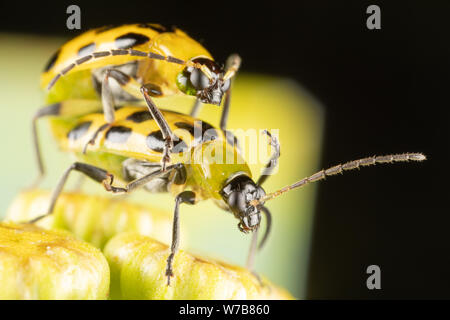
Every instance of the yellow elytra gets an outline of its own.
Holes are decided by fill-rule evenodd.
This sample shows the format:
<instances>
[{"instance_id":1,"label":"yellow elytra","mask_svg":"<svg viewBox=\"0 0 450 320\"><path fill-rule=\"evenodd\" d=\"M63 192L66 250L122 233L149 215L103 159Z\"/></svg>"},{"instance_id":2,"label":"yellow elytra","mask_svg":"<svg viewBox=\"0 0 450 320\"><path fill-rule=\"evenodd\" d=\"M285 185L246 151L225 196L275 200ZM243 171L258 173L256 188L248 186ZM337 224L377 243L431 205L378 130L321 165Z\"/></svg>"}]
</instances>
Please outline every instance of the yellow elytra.
<instances>
[{"instance_id":1,"label":"yellow elytra","mask_svg":"<svg viewBox=\"0 0 450 320\"><path fill-rule=\"evenodd\" d=\"M112 28L104 27L91 30L86 32L64 44L50 59L41 76L41 88L45 89L54 77L58 75L62 70L80 58L96 52L107 52L114 49L133 49L162 55L166 57L171 56L185 61L200 57L214 60L209 52L203 46L179 29L170 32L158 24L132 24ZM77 66L57 81L54 86L47 94L47 104L70 99L94 98L95 90L92 83L92 70L109 66L119 66L134 61L139 61L137 68L134 75L142 84L151 83L159 86L164 96L180 92L176 83L177 76L185 66L155 59L125 55L115 55L111 55L87 61Z\"/></svg>"}]
</instances>

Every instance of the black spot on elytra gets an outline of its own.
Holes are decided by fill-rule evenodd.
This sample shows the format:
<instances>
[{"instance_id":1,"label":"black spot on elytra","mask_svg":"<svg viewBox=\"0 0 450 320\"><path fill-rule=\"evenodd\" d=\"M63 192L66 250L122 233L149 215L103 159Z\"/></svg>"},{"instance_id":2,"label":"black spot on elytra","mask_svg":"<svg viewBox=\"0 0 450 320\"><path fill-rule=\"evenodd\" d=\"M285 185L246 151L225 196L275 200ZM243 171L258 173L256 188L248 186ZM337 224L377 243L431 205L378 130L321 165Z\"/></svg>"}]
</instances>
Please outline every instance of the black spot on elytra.
<instances>
[{"instance_id":1,"label":"black spot on elytra","mask_svg":"<svg viewBox=\"0 0 450 320\"><path fill-rule=\"evenodd\" d=\"M149 111L137 111L130 115L126 118L128 120L136 123L140 123L148 120L152 120L153 118Z\"/></svg>"},{"instance_id":2,"label":"black spot on elytra","mask_svg":"<svg viewBox=\"0 0 450 320\"><path fill-rule=\"evenodd\" d=\"M96 46L95 43L92 42L82 47L78 50L78 56L80 56L81 57L86 56L94 52Z\"/></svg>"},{"instance_id":3,"label":"black spot on elytra","mask_svg":"<svg viewBox=\"0 0 450 320\"><path fill-rule=\"evenodd\" d=\"M203 137L202 141L204 142L217 139L219 136L219 134L215 128L209 124L205 122L202 122L202 133Z\"/></svg>"},{"instance_id":4,"label":"black spot on elytra","mask_svg":"<svg viewBox=\"0 0 450 320\"><path fill-rule=\"evenodd\" d=\"M69 132L67 136L69 140L77 140L83 136L89 129L92 123L91 121L86 121L88 122L83 122L79 124Z\"/></svg>"},{"instance_id":5,"label":"black spot on elytra","mask_svg":"<svg viewBox=\"0 0 450 320\"><path fill-rule=\"evenodd\" d=\"M161 131L156 131L149 134L146 139L146 143L148 147L152 150L157 152L162 153L164 149L164 140Z\"/></svg>"},{"instance_id":6,"label":"black spot on elytra","mask_svg":"<svg viewBox=\"0 0 450 320\"><path fill-rule=\"evenodd\" d=\"M141 24L136 25L141 28L145 28L154 30L160 33L167 32L167 28L163 26L156 24L143 23Z\"/></svg>"},{"instance_id":7,"label":"black spot on elytra","mask_svg":"<svg viewBox=\"0 0 450 320\"><path fill-rule=\"evenodd\" d=\"M199 124L201 124L201 136L195 136L198 135L198 134L195 129L194 125L189 123L183 122L176 122L175 125L176 126L181 129L187 130L195 139L195 143L204 142L217 139L219 135L217 131L214 127L207 123L202 121L200 122L199 120ZM198 128L197 131L199 131Z\"/></svg>"},{"instance_id":8,"label":"black spot on elytra","mask_svg":"<svg viewBox=\"0 0 450 320\"><path fill-rule=\"evenodd\" d=\"M187 130L194 138L194 128L193 124L188 123L184 122L178 122L174 123L176 127L182 129Z\"/></svg>"},{"instance_id":9,"label":"black spot on elytra","mask_svg":"<svg viewBox=\"0 0 450 320\"><path fill-rule=\"evenodd\" d=\"M126 49L131 48L135 46L144 44L150 40L147 36L141 34L133 33L128 33L126 34L116 38L115 40L115 44L116 48L122 49Z\"/></svg>"},{"instance_id":10,"label":"black spot on elytra","mask_svg":"<svg viewBox=\"0 0 450 320\"><path fill-rule=\"evenodd\" d=\"M113 143L125 143L128 139L132 132L131 128L126 127L122 126L113 126L107 131L106 136L106 140Z\"/></svg>"},{"instance_id":11,"label":"black spot on elytra","mask_svg":"<svg viewBox=\"0 0 450 320\"><path fill-rule=\"evenodd\" d=\"M146 141L147 146L152 150L156 152L162 153L164 150L165 143L164 139L160 130L151 133L147 136ZM172 153L180 153L184 152L188 150L188 148L186 144L181 138L177 137L175 137L174 146L172 150Z\"/></svg>"},{"instance_id":12,"label":"black spot on elytra","mask_svg":"<svg viewBox=\"0 0 450 320\"><path fill-rule=\"evenodd\" d=\"M47 63L44 69L44 72L46 72L50 70L54 65L56 61L57 60L60 53L60 49L53 54Z\"/></svg>"}]
</instances>

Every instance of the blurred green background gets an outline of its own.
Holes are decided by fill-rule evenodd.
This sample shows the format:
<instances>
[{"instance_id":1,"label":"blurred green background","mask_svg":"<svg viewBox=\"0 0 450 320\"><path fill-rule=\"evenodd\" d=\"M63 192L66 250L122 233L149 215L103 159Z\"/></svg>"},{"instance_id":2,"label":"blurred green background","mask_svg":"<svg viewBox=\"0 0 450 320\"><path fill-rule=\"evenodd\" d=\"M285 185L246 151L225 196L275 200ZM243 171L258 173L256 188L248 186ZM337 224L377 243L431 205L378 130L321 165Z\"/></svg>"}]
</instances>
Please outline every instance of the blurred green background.
<instances>
[{"instance_id":1,"label":"blurred green background","mask_svg":"<svg viewBox=\"0 0 450 320\"><path fill-rule=\"evenodd\" d=\"M315 99L293 81L261 75L241 73L235 81L229 124L229 129L279 129L281 148L281 155L278 173L269 179L263 188L269 192L298 180L316 171L321 149L323 122L323 111ZM0 169L1 183L0 204L0 217L4 215L9 204L18 192L31 183L37 172L31 141L31 119L34 112L43 105L43 94L39 87L39 75L51 54L68 39L0 33L0 66L1 74L0 83L2 103L0 110L3 160ZM285 287L297 298L305 298L307 268L308 266L316 186L312 185L300 190L296 190L268 203L273 215L273 229L267 245L256 258L256 270L278 285ZM207 201L194 206L186 206L182 208L181 222L187 230L187 241L181 244L182 248L244 266L251 237L238 232L237 220L231 215L219 209L211 202ZM48 174L41 186L48 189L54 187L58 178L73 160L69 155L59 152L45 120L38 122L44 159ZM168 195L156 195L139 191L130 197L130 201L145 202L166 209L170 215L173 208L173 198ZM167 99L159 99L157 103L161 107L187 112L194 101L186 96ZM206 104L199 117L217 126L220 114L220 109ZM94 193L105 195L103 188L89 181L83 188ZM256 179L263 166L263 164L250 165ZM76 173L70 178L72 185L76 180Z\"/></svg>"}]
</instances>

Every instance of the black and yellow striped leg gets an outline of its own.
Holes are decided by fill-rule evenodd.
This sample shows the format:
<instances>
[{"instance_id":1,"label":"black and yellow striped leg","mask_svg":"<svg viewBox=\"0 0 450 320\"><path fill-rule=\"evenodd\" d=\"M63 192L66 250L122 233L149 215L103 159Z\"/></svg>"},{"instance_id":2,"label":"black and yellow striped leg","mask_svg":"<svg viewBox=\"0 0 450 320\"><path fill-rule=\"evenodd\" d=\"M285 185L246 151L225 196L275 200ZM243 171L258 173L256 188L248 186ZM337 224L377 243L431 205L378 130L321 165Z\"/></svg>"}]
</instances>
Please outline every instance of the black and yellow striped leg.
<instances>
[{"instance_id":1,"label":"black and yellow striped leg","mask_svg":"<svg viewBox=\"0 0 450 320\"><path fill-rule=\"evenodd\" d=\"M144 185L152 180L169 171L174 170L182 170L183 164L179 163L167 167L165 172L161 170L153 172L149 174L130 182L124 187L119 187L113 186L114 176L105 170L101 168L88 164L79 162L75 162L65 171L51 195L49 205L46 213L31 220L29 223L35 223L43 218L52 214L57 201L71 172L74 170L79 172L92 179L97 182L102 183L107 191L115 193L128 193Z\"/></svg>"},{"instance_id":2,"label":"black and yellow striped leg","mask_svg":"<svg viewBox=\"0 0 450 320\"><path fill-rule=\"evenodd\" d=\"M101 106L100 102L96 100L78 99L71 99L73 100L68 100L43 107L37 110L32 119L32 134L34 151L39 171L38 176L30 187L37 186L45 174L45 167L43 163L38 134L37 129L37 121L41 118L51 116L76 116L89 113L96 111L101 110Z\"/></svg>"},{"instance_id":3,"label":"black and yellow striped leg","mask_svg":"<svg viewBox=\"0 0 450 320\"><path fill-rule=\"evenodd\" d=\"M144 85L141 87L141 91L147 104L149 110L153 118L156 122L161 131L163 138L165 141L161 163L163 172L164 170L165 172L167 164L170 162L170 154L173 148L173 140L174 140L172 131L164 117L151 98L151 89L148 85Z\"/></svg>"},{"instance_id":4,"label":"black and yellow striped leg","mask_svg":"<svg viewBox=\"0 0 450 320\"><path fill-rule=\"evenodd\" d=\"M184 191L177 195L175 199L175 204L173 225L172 236L171 252L167 260L166 272L167 280L167 285L170 285L170 279L173 275L173 262L175 255L178 250L179 244L180 234L179 227L180 229L179 216L179 207L181 203L195 204L196 200L196 196L194 192L190 191Z\"/></svg>"}]
</instances>

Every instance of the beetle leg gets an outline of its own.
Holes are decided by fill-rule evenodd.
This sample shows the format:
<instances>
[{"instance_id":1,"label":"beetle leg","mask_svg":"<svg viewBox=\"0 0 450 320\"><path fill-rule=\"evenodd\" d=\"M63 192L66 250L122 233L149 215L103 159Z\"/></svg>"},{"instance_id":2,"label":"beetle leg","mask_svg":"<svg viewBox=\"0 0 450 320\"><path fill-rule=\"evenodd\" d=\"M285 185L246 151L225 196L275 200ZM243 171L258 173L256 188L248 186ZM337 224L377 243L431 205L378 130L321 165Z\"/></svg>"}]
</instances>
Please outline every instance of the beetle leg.
<instances>
[{"instance_id":1,"label":"beetle leg","mask_svg":"<svg viewBox=\"0 0 450 320\"><path fill-rule=\"evenodd\" d=\"M37 120L44 117L51 116L75 116L89 113L101 110L101 106L99 102L95 100L77 99L73 99L45 106L37 110L32 119L32 131L34 151L39 171L38 176L33 183L30 188L37 186L45 174L45 170L40 149L39 140L37 129Z\"/></svg>"},{"instance_id":2,"label":"beetle leg","mask_svg":"<svg viewBox=\"0 0 450 320\"><path fill-rule=\"evenodd\" d=\"M226 91L225 95L223 108L220 121L220 128L223 132L227 139L228 143L235 145L239 149L238 141L234 135L226 129L228 119L231 100L231 91L234 80L234 77L238 70L241 63L241 58L237 54L233 54L228 57L225 68L226 72L224 76L224 80L230 80L231 82L229 89Z\"/></svg>"},{"instance_id":3,"label":"beetle leg","mask_svg":"<svg viewBox=\"0 0 450 320\"><path fill-rule=\"evenodd\" d=\"M93 135L88 141L83 148L82 154L85 154L89 145L93 145L99 133L111 127L111 126L115 119L115 109L116 105L112 88L111 88L109 80L110 78L115 80L120 86L123 90L127 92L136 97L140 97L139 91L136 93L136 83L140 86L138 82L134 79L128 75L118 70L114 69L107 69L104 75L101 86L101 98L104 116L107 125L100 127Z\"/></svg>"},{"instance_id":4,"label":"beetle leg","mask_svg":"<svg viewBox=\"0 0 450 320\"><path fill-rule=\"evenodd\" d=\"M258 246L258 250L261 250L266 242L270 233L272 222L272 217L270 212L268 208L264 206L261 206L261 211L264 213L266 221L266 229L262 239L259 244Z\"/></svg>"},{"instance_id":5,"label":"beetle leg","mask_svg":"<svg viewBox=\"0 0 450 320\"><path fill-rule=\"evenodd\" d=\"M126 188L126 192L130 192L137 188L138 188L146 184L152 180L159 177L159 176L173 170L177 170L178 171L182 169L184 165L182 163L178 163L166 167L164 171L162 168L158 171L154 171L137 179L132 181L126 185L125 190ZM107 190L107 191L111 191L113 192L115 191L108 188L113 188L110 183L107 182L109 181L104 181L104 185Z\"/></svg>"},{"instance_id":6,"label":"beetle leg","mask_svg":"<svg viewBox=\"0 0 450 320\"><path fill-rule=\"evenodd\" d=\"M267 179L271 174L276 166L277 166L279 157L280 157L280 146L278 140L270 134L270 132L264 129L264 133L269 137L269 142L274 149L273 153L269 161L266 165L263 172L259 178L256 184L258 185L262 185Z\"/></svg>"},{"instance_id":7,"label":"beetle leg","mask_svg":"<svg viewBox=\"0 0 450 320\"><path fill-rule=\"evenodd\" d=\"M68 178L72 170L78 171L98 182L101 182L107 179L110 179L110 174L105 170L85 163L75 162L65 171L63 175L60 179L56 187L51 194L49 206L46 213L31 220L29 223L34 223L38 221L47 216L51 215L53 211L58 198L61 193Z\"/></svg>"},{"instance_id":8,"label":"beetle leg","mask_svg":"<svg viewBox=\"0 0 450 320\"><path fill-rule=\"evenodd\" d=\"M121 88L123 90L131 95L137 99L143 99L140 90L141 84L137 80L125 73L119 70L115 69L107 69L104 74L101 86L101 96L103 108L104 113L106 122L110 123L114 122L115 116L114 116L116 104L113 91L109 80L114 79ZM157 95L157 92L153 92L154 95Z\"/></svg>"},{"instance_id":9,"label":"beetle leg","mask_svg":"<svg viewBox=\"0 0 450 320\"><path fill-rule=\"evenodd\" d=\"M140 90L142 85L135 79L122 71L115 69L107 69L105 72L101 87L101 98L105 120L108 125L101 127L95 132L90 140L86 144L83 149L83 153L86 153L88 146L94 144L95 140L99 133L110 128L115 118L115 113L116 103L114 99L113 91L110 85L109 79L114 79L124 91L130 94L138 100L142 99L142 94ZM157 85L149 84L146 87L150 88L149 93L152 97L157 97L163 95L160 89Z\"/></svg>"},{"instance_id":10,"label":"beetle leg","mask_svg":"<svg viewBox=\"0 0 450 320\"><path fill-rule=\"evenodd\" d=\"M78 192L80 192L83 186L85 181L86 181L86 176L82 175L80 175L74 185L73 190L73 191Z\"/></svg>"},{"instance_id":11,"label":"beetle leg","mask_svg":"<svg viewBox=\"0 0 450 320\"><path fill-rule=\"evenodd\" d=\"M107 123L110 124L114 122L115 118L114 111L115 113L115 103L113 93L109 83L110 74L116 70L111 69L107 69L105 73L102 83L101 90L101 98L103 109L104 117ZM121 83L120 78L114 77L120 85Z\"/></svg>"},{"instance_id":12,"label":"beetle leg","mask_svg":"<svg viewBox=\"0 0 450 320\"><path fill-rule=\"evenodd\" d=\"M154 103L151 98L151 88L149 88L149 85L144 85L141 87L141 91L144 96L146 102L149 110L153 118L156 122L161 131L163 137L165 141L161 163L163 171L166 171L166 166L170 161L170 154L173 148L173 143L174 137L172 131L164 117L160 111Z\"/></svg>"},{"instance_id":13,"label":"beetle leg","mask_svg":"<svg viewBox=\"0 0 450 320\"><path fill-rule=\"evenodd\" d=\"M230 106L231 94L231 86L225 94L223 109L221 114L220 125L220 129L225 132L226 130L227 123L228 119Z\"/></svg>"},{"instance_id":14,"label":"beetle leg","mask_svg":"<svg viewBox=\"0 0 450 320\"><path fill-rule=\"evenodd\" d=\"M94 144L97 137L101 132L105 130L110 128L112 125L112 123L106 123L98 128L94 133L91 138L87 141L82 150L82 154L86 154L88 146Z\"/></svg>"},{"instance_id":15,"label":"beetle leg","mask_svg":"<svg viewBox=\"0 0 450 320\"><path fill-rule=\"evenodd\" d=\"M255 259L256 253L261 247L261 242L259 246L257 245L258 237L258 232L259 228L253 232L250 246L249 251L247 258L246 267L255 277L258 281L260 286L263 287L265 286L261 278L257 272L253 270L254 265L254 261Z\"/></svg>"},{"instance_id":16,"label":"beetle leg","mask_svg":"<svg viewBox=\"0 0 450 320\"><path fill-rule=\"evenodd\" d=\"M240 67L241 63L241 59L239 55L235 54L231 54L228 58L226 64L226 72L224 76L224 80L233 79L238 71Z\"/></svg>"},{"instance_id":17,"label":"beetle leg","mask_svg":"<svg viewBox=\"0 0 450 320\"><path fill-rule=\"evenodd\" d=\"M184 191L176 196L175 201L174 217L173 224L172 237L171 252L167 260L166 272L165 274L167 277L167 285L170 285L170 279L173 275L173 262L176 252L178 251L180 234L179 229L180 224L179 221L179 207L181 203L195 204L196 200L196 196L194 192L190 191Z\"/></svg>"},{"instance_id":18,"label":"beetle leg","mask_svg":"<svg viewBox=\"0 0 450 320\"><path fill-rule=\"evenodd\" d=\"M114 176L105 170L101 168L88 164L79 162L75 162L65 171L51 195L50 199L50 203L46 213L29 221L29 223L35 223L43 218L52 214L57 201L72 170L80 172L97 182L102 183L106 190L115 193L128 193L139 187L143 186L151 180L166 172L162 171L162 170L154 172L128 183L124 188L113 186ZM167 170L182 170L183 164L179 163L167 167Z\"/></svg>"},{"instance_id":19,"label":"beetle leg","mask_svg":"<svg viewBox=\"0 0 450 320\"><path fill-rule=\"evenodd\" d=\"M234 76L237 72L241 63L241 58L237 54L233 54L228 57L226 64L226 68L227 72L224 76L224 79L230 79L231 83L229 88L225 94L223 109L220 122L220 127L222 131L226 132L226 127L229 114L230 105L231 99L231 91L234 80Z\"/></svg>"},{"instance_id":20,"label":"beetle leg","mask_svg":"<svg viewBox=\"0 0 450 320\"><path fill-rule=\"evenodd\" d=\"M247 258L246 264L246 268L250 270L251 271L253 271L254 262L255 258L256 252L258 248L257 244L259 227L254 231L253 230L252 236L251 243L249 251Z\"/></svg>"},{"instance_id":21,"label":"beetle leg","mask_svg":"<svg viewBox=\"0 0 450 320\"><path fill-rule=\"evenodd\" d=\"M270 211L264 206L262 206L261 209L265 215L266 219L266 229L262 239L259 244L257 244L259 227L253 232L250 246L246 264L246 268L252 272L252 273L257 279L261 287L265 285L260 277L253 269L254 265L255 258L257 251L261 250L264 245L265 244L271 229L271 224L272 220Z\"/></svg>"},{"instance_id":22,"label":"beetle leg","mask_svg":"<svg viewBox=\"0 0 450 320\"><path fill-rule=\"evenodd\" d=\"M227 130L226 128L229 114L231 97L231 86L225 94L223 109L221 115L220 124L220 128L225 136L227 140L228 143L237 147L240 152L240 147L238 141L238 140L232 132Z\"/></svg>"}]
</instances>

